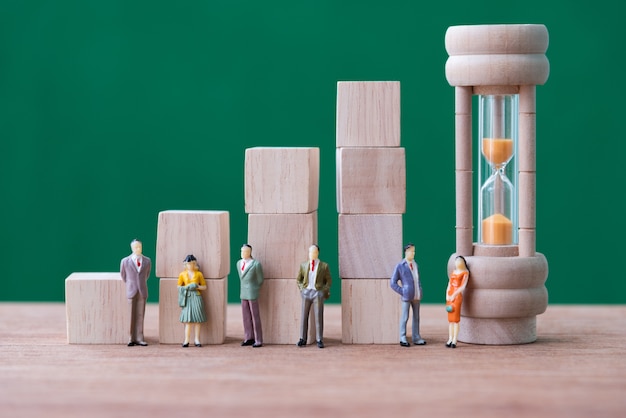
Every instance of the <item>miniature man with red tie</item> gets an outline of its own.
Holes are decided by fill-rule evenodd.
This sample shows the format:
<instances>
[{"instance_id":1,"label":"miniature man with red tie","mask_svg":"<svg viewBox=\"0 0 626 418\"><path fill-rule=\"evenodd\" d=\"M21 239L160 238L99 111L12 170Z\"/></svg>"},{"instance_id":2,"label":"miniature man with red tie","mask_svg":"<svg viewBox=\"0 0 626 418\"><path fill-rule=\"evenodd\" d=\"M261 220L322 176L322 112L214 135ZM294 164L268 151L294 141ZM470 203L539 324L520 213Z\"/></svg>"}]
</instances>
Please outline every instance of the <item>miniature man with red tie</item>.
<instances>
[{"instance_id":1,"label":"miniature man with red tie","mask_svg":"<svg viewBox=\"0 0 626 418\"><path fill-rule=\"evenodd\" d=\"M130 244L132 254L122 259L120 265L120 271L122 279L126 285L129 310L130 312L130 336L128 346L132 346L136 345L147 346L143 333L146 302L148 296L147 281L149 277L151 269L151 260L142 254L142 242L135 239Z\"/></svg>"},{"instance_id":2,"label":"miniature man with red tie","mask_svg":"<svg viewBox=\"0 0 626 418\"><path fill-rule=\"evenodd\" d=\"M422 296L422 290L417 263L414 261L415 252L415 248L414 244L410 243L404 247L405 258L399 263L396 266L390 280L390 287L397 293L401 295L402 305L402 313L399 326L400 338L400 345L403 347L410 347L406 334L406 327L409 316L409 309L412 309L413 316L412 323L412 339L414 344L419 345L423 345L427 343L421 338L419 330L419 315L420 303Z\"/></svg>"},{"instance_id":3,"label":"miniature man with red tie","mask_svg":"<svg viewBox=\"0 0 626 418\"><path fill-rule=\"evenodd\" d=\"M307 342L309 315L312 306L314 310L316 327L316 340L318 348L324 348L323 337L323 319L324 301L329 298L330 293L331 279L330 271L327 263L319 261L319 247L313 244L309 249L309 261L301 264L298 275L296 280L302 296L302 305L300 338L296 346L301 347L305 346Z\"/></svg>"}]
</instances>

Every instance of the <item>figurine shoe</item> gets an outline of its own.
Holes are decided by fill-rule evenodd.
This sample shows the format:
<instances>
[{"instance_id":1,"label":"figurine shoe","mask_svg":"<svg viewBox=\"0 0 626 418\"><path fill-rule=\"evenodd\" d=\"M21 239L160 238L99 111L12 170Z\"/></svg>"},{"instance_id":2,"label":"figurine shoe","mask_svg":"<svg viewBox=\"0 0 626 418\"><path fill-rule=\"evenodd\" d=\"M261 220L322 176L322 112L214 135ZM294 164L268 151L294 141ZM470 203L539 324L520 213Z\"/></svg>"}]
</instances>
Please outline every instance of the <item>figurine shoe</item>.
<instances>
[{"instance_id":1,"label":"figurine shoe","mask_svg":"<svg viewBox=\"0 0 626 418\"><path fill-rule=\"evenodd\" d=\"M323 342L324 341L321 340L317 341L317 345L319 348L323 348L325 347Z\"/></svg>"},{"instance_id":2,"label":"figurine shoe","mask_svg":"<svg viewBox=\"0 0 626 418\"><path fill-rule=\"evenodd\" d=\"M148 345L147 342L143 341L140 341L135 344L142 346L146 346Z\"/></svg>"},{"instance_id":3,"label":"figurine shoe","mask_svg":"<svg viewBox=\"0 0 626 418\"><path fill-rule=\"evenodd\" d=\"M416 345L425 345L426 343L426 341L420 338L421 339L415 340L412 342Z\"/></svg>"},{"instance_id":4,"label":"figurine shoe","mask_svg":"<svg viewBox=\"0 0 626 418\"><path fill-rule=\"evenodd\" d=\"M297 346L300 347L306 346L306 341L304 339L300 339L297 343Z\"/></svg>"},{"instance_id":5,"label":"figurine shoe","mask_svg":"<svg viewBox=\"0 0 626 418\"><path fill-rule=\"evenodd\" d=\"M127 345L130 347L130 346L134 346L137 344L133 341L129 341Z\"/></svg>"},{"instance_id":6,"label":"figurine shoe","mask_svg":"<svg viewBox=\"0 0 626 418\"><path fill-rule=\"evenodd\" d=\"M261 343L255 343L251 346L254 348L258 348L263 346L263 344Z\"/></svg>"},{"instance_id":7,"label":"figurine shoe","mask_svg":"<svg viewBox=\"0 0 626 418\"><path fill-rule=\"evenodd\" d=\"M403 347L410 347L410 343L409 343L405 341L400 341L400 345Z\"/></svg>"},{"instance_id":8,"label":"figurine shoe","mask_svg":"<svg viewBox=\"0 0 626 418\"><path fill-rule=\"evenodd\" d=\"M250 346L254 344L255 342L254 340L250 339L248 340L244 340L241 344L241 346Z\"/></svg>"},{"instance_id":9,"label":"figurine shoe","mask_svg":"<svg viewBox=\"0 0 626 418\"><path fill-rule=\"evenodd\" d=\"M184 348L189 347L189 343L183 343L182 346Z\"/></svg>"}]
</instances>

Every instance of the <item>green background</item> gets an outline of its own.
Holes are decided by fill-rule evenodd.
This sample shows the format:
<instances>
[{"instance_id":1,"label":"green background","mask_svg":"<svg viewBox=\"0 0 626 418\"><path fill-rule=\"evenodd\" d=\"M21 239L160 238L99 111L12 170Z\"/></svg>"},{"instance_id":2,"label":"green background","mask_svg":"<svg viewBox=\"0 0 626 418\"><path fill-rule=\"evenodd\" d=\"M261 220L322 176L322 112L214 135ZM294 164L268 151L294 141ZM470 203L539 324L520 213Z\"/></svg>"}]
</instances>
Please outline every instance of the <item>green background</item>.
<instances>
[{"instance_id":1,"label":"green background","mask_svg":"<svg viewBox=\"0 0 626 418\"><path fill-rule=\"evenodd\" d=\"M181 1L4 1L0 2L0 251L2 271L1 301L64 301L64 279L74 271L116 272L132 238L142 238L146 255L154 257L158 212L173 209L230 211L231 257L233 264L247 235L247 216L244 212L244 149L256 146L315 146L321 149L319 228L321 258L328 261L337 280L337 218L335 195L335 116L337 80L397 80L401 81L402 143L407 153L407 209L404 219L404 241L415 241L426 302L441 303L446 284L446 261L454 249L454 89L446 83L444 36L448 26L463 24L514 23L543 23L550 31L550 76L546 84L537 88L537 249L548 257L550 272L547 284L551 303L625 303L626 275L621 265L625 251L624 156L624 7L615 2L525 1L520 2L478 1L419 2L415 1ZM229 301L238 301L239 284L236 274L230 274ZM149 280L152 303L158 299L158 278ZM332 302L340 302L340 281L335 280Z\"/></svg>"}]
</instances>

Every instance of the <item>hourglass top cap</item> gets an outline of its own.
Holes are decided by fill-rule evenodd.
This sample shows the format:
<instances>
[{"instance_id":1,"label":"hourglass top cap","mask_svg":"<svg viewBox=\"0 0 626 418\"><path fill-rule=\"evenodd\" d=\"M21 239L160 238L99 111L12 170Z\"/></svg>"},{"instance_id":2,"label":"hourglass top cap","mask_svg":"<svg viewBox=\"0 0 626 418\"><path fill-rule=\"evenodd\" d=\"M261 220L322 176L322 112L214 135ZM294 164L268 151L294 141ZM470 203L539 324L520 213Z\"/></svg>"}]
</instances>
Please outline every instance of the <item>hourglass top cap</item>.
<instances>
[{"instance_id":1,"label":"hourglass top cap","mask_svg":"<svg viewBox=\"0 0 626 418\"><path fill-rule=\"evenodd\" d=\"M541 85L546 82L549 74L549 62L545 55L549 42L549 35L545 25L537 24L514 24L512 25L469 25L449 27L445 35L445 46L449 56L446 65L446 78L451 85L458 86Z\"/></svg>"}]
</instances>

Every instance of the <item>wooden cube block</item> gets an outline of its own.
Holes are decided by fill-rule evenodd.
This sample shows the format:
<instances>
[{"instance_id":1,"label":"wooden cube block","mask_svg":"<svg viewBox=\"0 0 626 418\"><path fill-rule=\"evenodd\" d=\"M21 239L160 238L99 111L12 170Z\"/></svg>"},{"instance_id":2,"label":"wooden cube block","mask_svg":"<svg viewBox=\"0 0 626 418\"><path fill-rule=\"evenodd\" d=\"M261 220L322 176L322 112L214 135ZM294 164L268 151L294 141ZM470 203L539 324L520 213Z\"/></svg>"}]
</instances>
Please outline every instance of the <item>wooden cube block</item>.
<instances>
[{"instance_id":1,"label":"wooden cube block","mask_svg":"<svg viewBox=\"0 0 626 418\"><path fill-rule=\"evenodd\" d=\"M337 209L339 213L352 214L395 214L404 213L406 208L406 172L405 149L401 148L337 148Z\"/></svg>"},{"instance_id":2,"label":"wooden cube block","mask_svg":"<svg viewBox=\"0 0 626 418\"><path fill-rule=\"evenodd\" d=\"M317 211L307 214L249 214L248 219L248 243L253 247L252 254L263 265L264 278L279 279L296 279L300 263L307 260L309 247L317 242L318 233L317 222Z\"/></svg>"},{"instance_id":3,"label":"wooden cube block","mask_svg":"<svg viewBox=\"0 0 626 418\"><path fill-rule=\"evenodd\" d=\"M390 279L395 266L403 257L402 249L403 245L402 234L402 214L378 215L360 215L340 214L338 221L339 276L343 279L353 279L366 277L373 279Z\"/></svg>"},{"instance_id":4,"label":"wooden cube block","mask_svg":"<svg viewBox=\"0 0 626 418\"><path fill-rule=\"evenodd\" d=\"M389 287L389 279L342 279L342 343L347 344L397 344L399 340L399 325L401 309L401 298ZM410 335L411 320L410 319L406 329Z\"/></svg>"},{"instance_id":5,"label":"wooden cube block","mask_svg":"<svg viewBox=\"0 0 626 418\"><path fill-rule=\"evenodd\" d=\"M128 342L130 325L130 316L126 294L126 286L122 280L119 272L115 273L73 273L65 279L65 295L67 322L67 339L69 344L124 344Z\"/></svg>"},{"instance_id":6,"label":"wooden cube block","mask_svg":"<svg viewBox=\"0 0 626 418\"><path fill-rule=\"evenodd\" d=\"M338 82L337 89L336 138L336 147L400 147L400 82L394 81L373 82L369 81L358 81L356 82Z\"/></svg>"},{"instance_id":7,"label":"wooden cube block","mask_svg":"<svg viewBox=\"0 0 626 418\"><path fill-rule=\"evenodd\" d=\"M184 270L183 261L186 255L192 254L197 258L199 267L206 279L219 279L227 276L230 271L230 245L229 212L225 211L193 211L172 210L159 212L158 221L156 255L156 277L176 277Z\"/></svg>"},{"instance_id":8,"label":"wooden cube block","mask_svg":"<svg viewBox=\"0 0 626 418\"><path fill-rule=\"evenodd\" d=\"M245 150L245 212L258 214L293 213L309 213L318 210L319 190L320 154L319 148L291 147L256 147Z\"/></svg>"},{"instance_id":9,"label":"wooden cube block","mask_svg":"<svg viewBox=\"0 0 626 418\"><path fill-rule=\"evenodd\" d=\"M263 330L264 344L296 344L300 337L300 331L302 303L301 293L298 287L295 276L292 280L279 280L273 279L265 280L261 288L259 296L259 306ZM315 327L315 320L313 311L312 309L309 316L308 343L310 344L314 343L316 338Z\"/></svg>"},{"instance_id":10,"label":"wooden cube block","mask_svg":"<svg viewBox=\"0 0 626 418\"><path fill-rule=\"evenodd\" d=\"M226 336L227 283L227 278L212 280L207 280L207 290L201 291L208 321L201 325L200 342L207 345L223 344ZM159 286L159 331L161 344L181 344L184 340L184 324L180 322L181 309L178 304L178 297L177 278L161 278Z\"/></svg>"}]
</instances>

